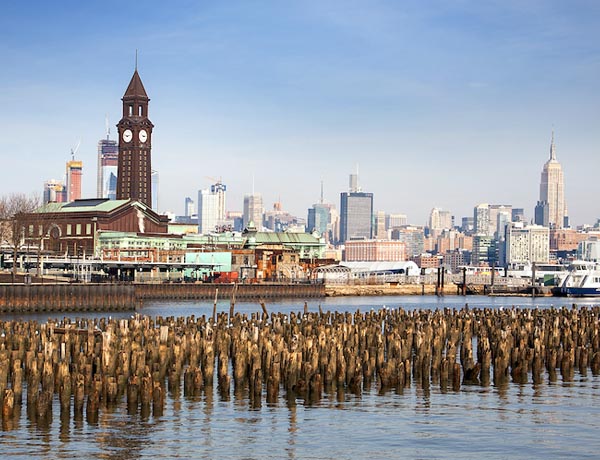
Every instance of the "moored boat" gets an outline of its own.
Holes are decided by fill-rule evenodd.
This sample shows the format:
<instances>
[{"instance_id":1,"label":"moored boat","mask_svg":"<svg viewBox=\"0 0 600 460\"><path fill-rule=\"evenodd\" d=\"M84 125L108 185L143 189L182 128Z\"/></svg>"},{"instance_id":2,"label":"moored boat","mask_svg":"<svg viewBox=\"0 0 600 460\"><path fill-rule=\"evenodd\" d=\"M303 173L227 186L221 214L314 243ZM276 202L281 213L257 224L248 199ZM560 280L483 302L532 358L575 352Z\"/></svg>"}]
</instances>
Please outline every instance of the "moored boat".
<instances>
[{"instance_id":1,"label":"moored boat","mask_svg":"<svg viewBox=\"0 0 600 460\"><path fill-rule=\"evenodd\" d=\"M576 297L600 297L600 264L596 262L580 261L573 261L568 268L568 274L560 284L560 285L553 290L553 295Z\"/></svg>"}]
</instances>

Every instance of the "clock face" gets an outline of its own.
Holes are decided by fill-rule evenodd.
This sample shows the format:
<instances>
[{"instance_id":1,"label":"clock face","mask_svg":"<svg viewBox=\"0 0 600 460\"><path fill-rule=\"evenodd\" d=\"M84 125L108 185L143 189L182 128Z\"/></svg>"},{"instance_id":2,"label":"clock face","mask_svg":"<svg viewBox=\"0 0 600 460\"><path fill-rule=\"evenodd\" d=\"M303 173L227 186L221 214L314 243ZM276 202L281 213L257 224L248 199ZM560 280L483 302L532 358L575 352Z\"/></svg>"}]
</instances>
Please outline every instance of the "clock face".
<instances>
[{"instance_id":1,"label":"clock face","mask_svg":"<svg viewBox=\"0 0 600 460\"><path fill-rule=\"evenodd\" d=\"M126 129L123 133L122 137L124 142L130 142L132 139L133 135L131 130L130 129Z\"/></svg>"},{"instance_id":2,"label":"clock face","mask_svg":"<svg viewBox=\"0 0 600 460\"><path fill-rule=\"evenodd\" d=\"M148 136L147 132L143 129L139 131L139 141L143 143L147 141Z\"/></svg>"}]
</instances>

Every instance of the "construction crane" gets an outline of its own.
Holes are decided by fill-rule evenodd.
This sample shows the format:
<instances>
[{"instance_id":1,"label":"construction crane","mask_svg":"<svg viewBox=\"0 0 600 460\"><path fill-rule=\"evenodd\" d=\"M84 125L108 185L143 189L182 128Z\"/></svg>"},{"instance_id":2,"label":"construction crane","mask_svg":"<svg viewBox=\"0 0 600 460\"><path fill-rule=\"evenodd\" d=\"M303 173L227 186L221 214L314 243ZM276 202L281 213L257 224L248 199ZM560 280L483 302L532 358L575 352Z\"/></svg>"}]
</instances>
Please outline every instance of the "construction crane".
<instances>
[{"instance_id":1,"label":"construction crane","mask_svg":"<svg viewBox=\"0 0 600 460\"><path fill-rule=\"evenodd\" d=\"M78 151L80 147L81 141L81 139L79 139L76 146L73 148L71 148L71 155L73 161L75 159L75 155Z\"/></svg>"},{"instance_id":2,"label":"construction crane","mask_svg":"<svg viewBox=\"0 0 600 460\"><path fill-rule=\"evenodd\" d=\"M222 183L222 179L221 177L217 178L209 176L204 176L205 178L210 180L214 182L216 184L220 184Z\"/></svg>"}]
</instances>

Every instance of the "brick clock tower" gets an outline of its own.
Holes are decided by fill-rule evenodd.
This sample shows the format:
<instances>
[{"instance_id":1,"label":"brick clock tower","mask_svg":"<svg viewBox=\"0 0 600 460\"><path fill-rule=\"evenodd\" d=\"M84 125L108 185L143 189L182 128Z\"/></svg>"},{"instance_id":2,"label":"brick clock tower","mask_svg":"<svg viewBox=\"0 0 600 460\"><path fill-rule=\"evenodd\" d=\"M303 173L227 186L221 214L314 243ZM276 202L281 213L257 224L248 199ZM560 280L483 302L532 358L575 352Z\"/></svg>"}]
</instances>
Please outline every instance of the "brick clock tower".
<instances>
[{"instance_id":1,"label":"brick clock tower","mask_svg":"<svg viewBox=\"0 0 600 460\"><path fill-rule=\"evenodd\" d=\"M123 116L117 125L119 137L119 150L116 199L130 199L142 202L151 209L152 202L151 177L151 140L153 125L148 118L148 106L149 100L136 68L131 80L123 97Z\"/></svg>"}]
</instances>

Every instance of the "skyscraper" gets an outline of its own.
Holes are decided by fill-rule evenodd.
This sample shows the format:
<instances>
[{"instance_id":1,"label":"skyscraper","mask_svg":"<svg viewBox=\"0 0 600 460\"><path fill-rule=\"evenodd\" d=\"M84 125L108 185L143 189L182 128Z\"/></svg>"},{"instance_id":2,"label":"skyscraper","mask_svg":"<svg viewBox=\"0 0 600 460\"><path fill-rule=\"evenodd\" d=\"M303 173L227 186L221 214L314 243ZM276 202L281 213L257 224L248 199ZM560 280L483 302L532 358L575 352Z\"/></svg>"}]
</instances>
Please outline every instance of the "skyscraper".
<instances>
[{"instance_id":1,"label":"skyscraper","mask_svg":"<svg viewBox=\"0 0 600 460\"><path fill-rule=\"evenodd\" d=\"M488 203L483 203L478 205L474 208L473 225L474 226L473 230L475 234L484 235L489 235L490 229L490 207Z\"/></svg>"},{"instance_id":2,"label":"skyscraper","mask_svg":"<svg viewBox=\"0 0 600 460\"><path fill-rule=\"evenodd\" d=\"M219 180L214 184L210 186L210 191L217 196L217 217L220 225L226 220L226 194L227 186Z\"/></svg>"},{"instance_id":3,"label":"skyscraper","mask_svg":"<svg viewBox=\"0 0 600 460\"><path fill-rule=\"evenodd\" d=\"M82 172L82 161L72 159L66 163L66 201L71 202L81 198Z\"/></svg>"},{"instance_id":4,"label":"skyscraper","mask_svg":"<svg viewBox=\"0 0 600 460\"><path fill-rule=\"evenodd\" d=\"M66 198L66 193L65 186L62 181L52 179L44 182L43 200L43 204L48 204L46 203L53 202L60 203L65 202Z\"/></svg>"},{"instance_id":5,"label":"skyscraper","mask_svg":"<svg viewBox=\"0 0 600 460\"><path fill-rule=\"evenodd\" d=\"M549 259L549 228L536 225L527 226L520 222L508 224L506 234L506 264L529 262L532 263L548 263Z\"/></svg>"},{"instance_id":6,"label":"skyscraper","mask_svg":"<svg viewBox=\"0 0 600 460\"><path fill-rule=\"evenodd\" d=\"M149 99L138 73L137 65L123 98L123 116L117 125L119 134L119 147L117 185L117 199L131 199L139 201L153 208L152 197L151 141L153 125L148 118L148 107Z\"/></svg>"},{"instance_id":7,"label":"skyscraper","mask_svg":"<svg viewBox=\"0 0 600 460\"><path fill-rule=\"evenodd\" d=\"M351 176L350 181L351 190L348 192L342 192L340 196L340 244L351 239L373 239L373 194L365 192L359 191L358 179Z\"/></svg>"},{"instance_id":8,"label":"skyscraper","mask_svg":"<svg viewBox=\"0 0 600 460\"><path fill-rule=\"evenodd\" d=\"M186 197L185 199L185 203L184 208L185 206L184 213L185 217L186 217L190 218L194 213L195 215L195 204L194 200L190 197Z\"/></svg>"},{"instance_id":9,"label":"skyscraper","mask_svg":"<svg viewBox=\"0 0 600 460\"><path fill-rule=\"evenodd\" d=\"M541 210L547 204L547 216L548 220L547 225L553 228L562 228L565 222L566 208L564 197L564 183L562 167L556 158L556 152L554 140L554 132L553 130L550 151L550 158L544 165L541 175L540 192L540 198L537 206L538 210L536 213L536 224L543 225L545 222L539 222L538 217L545 214Z\"/></svg>"},{"instance_id":10,"label":"skyscraper","mask_svg":"<svg viewBox=\"0 0 600 460\"><path fill-rule=\"evenodd\" d=\"M159 174L157 170L152 170L151 173L151 208L157 212L159 208Z\"/></svg>"},{"instance_id":11,"label":"skyscraper","mask_svg":"<svg viewBox=\"0 0 600 460\"><path fill-rule=\"evenodd\" d=\"M102 198L116 199L117 180L118 170L118 146L117 141L110 139L108 129L106 139L99 140L98 145L98 159L97 182L97 197Z\"/></svg>"},{"instance_id":12,"label":"skyscraper","mask_svg":"<svg viewBox=\"0 0 600 460\"><path fill-rule=\"evenodd\" d=\"M254 193L252 194L244 196L243 213L243 228L247 228L252 223L256 228L260 230L263 225L263 204L262 195Z\"/></svg>"},{"instance_id":13,"label":"skyscraper","mask_svg":"<svg viewBox=\"0 0 600 460\"><path fill-rule=\"evenodd\" d=\"M431 231L440 231L446 229L450 230L453 226L452 221L452 215L450 211L445 211L441 209L437 208L433 208L430 213L429 222L429 227Z\"/></svg>"},{"instance_id":14,"label":"skyscraper","mask_svg":"<svg viewBox=\"0 0 600 460\"><path fill-rule=\"evenodd\" d=\"M198 233L203 234L207 234L215 231L219 221L218 213L219 199L218 195L209 189L207 189L198 191Z\"/></svg>"}]
</instances>

